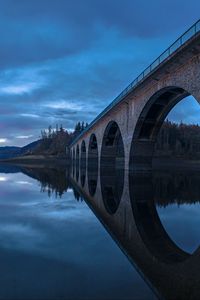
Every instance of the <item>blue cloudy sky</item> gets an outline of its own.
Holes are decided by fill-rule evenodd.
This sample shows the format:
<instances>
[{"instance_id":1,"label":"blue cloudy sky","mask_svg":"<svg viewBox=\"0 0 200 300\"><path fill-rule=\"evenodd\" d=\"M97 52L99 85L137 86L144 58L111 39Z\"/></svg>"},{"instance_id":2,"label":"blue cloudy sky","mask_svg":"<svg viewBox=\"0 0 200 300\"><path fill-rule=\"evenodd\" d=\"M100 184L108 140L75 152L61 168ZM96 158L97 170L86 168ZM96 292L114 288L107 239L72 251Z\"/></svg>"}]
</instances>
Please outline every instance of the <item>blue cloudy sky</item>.
<instances>
[{"instance_id":1,"label":"blue cloudy sky","mask_svg":"<svg viewBox=\"0 0 200 300\"><path fill-rule=\"evenodd\" d=\"M155 58L181 34L199 18L200 2L196 1L171 0L167 1L115 0L0 0L0 35L1 39L0 56L0 146L7 145L24 145L38 138L42 129L46 128L51 124L54 128L57 122L68 129L72 129L76 121L81 120L89 122L127 85ZM184 111L180 118L184 118Z\"/></svg>"}]
</instances>

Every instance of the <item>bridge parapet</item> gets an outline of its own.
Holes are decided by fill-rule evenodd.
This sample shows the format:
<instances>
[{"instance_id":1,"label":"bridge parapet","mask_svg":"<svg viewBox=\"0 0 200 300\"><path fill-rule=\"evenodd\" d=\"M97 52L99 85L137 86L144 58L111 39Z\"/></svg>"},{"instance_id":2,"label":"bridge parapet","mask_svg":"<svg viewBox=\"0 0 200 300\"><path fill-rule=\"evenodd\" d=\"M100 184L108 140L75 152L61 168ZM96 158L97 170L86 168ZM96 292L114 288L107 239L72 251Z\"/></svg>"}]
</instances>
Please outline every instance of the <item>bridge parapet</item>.
<instances>
[{"instance_id":1,"label":"bridge parapet","mask_svg":"<svg viewBox=\"0 0 200 300\"><path fill-rule=\"evenodd\" d=\"M131 92L137 87L145 80L151 75L155 72L165 63L174 56L177 52L182 50L183 48L187 46L188 42L191 42L192 39L196 38L196 36L200 34L200 20L199 20L193 25L184 33L156 59L141 73L115 98L84 130L76 138L72 143L71 146L77 142L80 138L82 136L89 130L93 127L93 125L97 122L115 106L119 103Z\"/></svg>"}]
</instances>

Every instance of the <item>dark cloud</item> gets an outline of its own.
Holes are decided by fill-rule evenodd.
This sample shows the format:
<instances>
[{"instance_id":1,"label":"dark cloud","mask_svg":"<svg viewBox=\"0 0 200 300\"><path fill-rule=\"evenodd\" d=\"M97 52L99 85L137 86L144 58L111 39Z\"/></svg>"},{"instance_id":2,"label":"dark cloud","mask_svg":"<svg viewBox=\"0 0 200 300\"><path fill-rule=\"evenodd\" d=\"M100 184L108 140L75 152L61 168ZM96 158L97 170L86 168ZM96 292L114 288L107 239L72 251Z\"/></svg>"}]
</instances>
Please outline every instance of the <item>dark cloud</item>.
<instances>
[{"instance_id":1,"label":"dark cloud","mask_svg":"<svg viewBox=\"0 0 200 300\"><path fill-rule=\"evenodd\" d=\"M49 0L0 0L0 37L1 41L0 54L0 103L1 107L0 138L7 137L11 143L25 143L25 140L16 140L16 136L33 136L32 140L38 138L41 129L61 123L70 130L78 120L89 122L119 94L134 78L180 34L198 18L200 6L199 1L193 1L189 3L185 1L132 1L87 0L83 1ZM177 111L174 118L178 118L179 114Z\"/></svg>"},{"instance_id":2,"label":"dark cloud","mask_svg":"<svg viewBox=\"0 0 200 300\"><path fill-rule=\"evenodd\" d=\"M124 35L143 38L161 36L184 30L187 26L195 21L199 16L200 5L198 1L189 2L183 1L142 1L130 1L87 0L83 1L49 0L2 0L0 3L0 34L1 38L0 59L0 67L11 66L57 58L77 53L89 48L102 34L102 29L107 30L114 29ZM181 13L177 13L181 9Z\"/></svg>"}]
</instances>

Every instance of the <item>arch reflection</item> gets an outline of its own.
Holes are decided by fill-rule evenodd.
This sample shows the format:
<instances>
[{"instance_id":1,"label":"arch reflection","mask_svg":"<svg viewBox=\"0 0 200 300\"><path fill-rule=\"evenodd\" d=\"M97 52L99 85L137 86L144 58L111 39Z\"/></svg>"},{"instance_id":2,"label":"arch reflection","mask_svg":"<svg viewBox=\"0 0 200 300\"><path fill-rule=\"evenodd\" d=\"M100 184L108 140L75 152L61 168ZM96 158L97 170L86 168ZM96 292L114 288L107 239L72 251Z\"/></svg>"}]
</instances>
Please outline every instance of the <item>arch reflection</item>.
<instances>
[{"instance_id":1,"label":"arch reflection","mask_svg":"<svg viewBox=\"0 0 200 300\"><path fill-rule=\"evenodd\" d=\"M98 187L94 197L91 197L88 191L75 182L74 188L78 191L92 209L111 236L117 243L133 264L158 296L165 299L188 299L190 294L197 295L196 300L200 295L200 275L199 267L200 261L200 247L192 255L183 250L173 241L172 237L165 228L162 222L162 218L158 213L158 206L165 207L172 204L183 204L200 203L200 186L199 184L200 176L197 171L195 174L187 171L186 173L176 171L172 172L167 171L148 173L130 173L129 182L124 180L124 191L118 211L119 212L111 217L105 210L105 201L101 192L101 186ZM109 182L109 175L107 179Z\"/></svg>"},{"instance_id":2,"label":"arch reflection","mask_svg":"<svg viewBox=\"0 0 200 300\"><path fill-rule=\"evenodd\" d=\"M178 247L169 236L165 230L161 222L156 209L156 190L159 186L154 184L154 177L152 172L142 172L140 173L130 172L129 177L129 187L131 204L134 217L137 228L144 242L153 255L162 261L168 263L175 263L183 261L189 257L190 255L186 252ZM163 201L166 203L169 196L169 190L165 190Z\"/></svg>"},{"instance_id":3,"label":"arch reflection","mask_svg":"<svg viewBox=\"0 0 200 300\"><path fill-rule=\"evenodd\" d=\"M76 150L76 178L77 182L79 178L79 163L80 159L79 154L79 145L77 145Z\"/></svg>"},{"instance_id":4,"label":"arch reflection","mask_svg":"<svg viewBox=\"0 0 200 300\"><path fill-rule=\"evenodd\" d=\"M80 166L80 174L81 184L83 187L85 183L86 173L86 148L85 141L82 141L81 147L81 151Z\"/></svg>"},{"instance_id":5,"label":"arch reflection","mask_svg":"<svg viewBox=\"0 0 200 300\"><path fill-rule=\"evenodd\" d=\"M73 178L75 175L75 148L73 148L73 157L72 166Z\"/></svg>"},{"instance_id":6,"label":"arch reflection","mask_svg":"<svg viewBox=\"0 0 200 300\"><path fill-rule=\"evenodd\" d=\"M88 184L89 192L91 196L95 196L94 195L96 191L98 175L98 152L97 139L95 135L96 134L92 134L89 141L88 154Z\"/></svg>"},{"instance_id":7,"label":"arch reflection","mask_svg":"<svg viewBox=\"0 0 200 300\"><path fill-rule=\"evenodd\" d=\"M100 174L101 188L103 200L106 209L109 214L113 214L117 211L121 198L123 190L124 178L124 147L122 138L121 133L117 124L117 123L112 121L108 125L105 130L102 145L101 151L100 170Z\"/></svg>"}]
</instances>

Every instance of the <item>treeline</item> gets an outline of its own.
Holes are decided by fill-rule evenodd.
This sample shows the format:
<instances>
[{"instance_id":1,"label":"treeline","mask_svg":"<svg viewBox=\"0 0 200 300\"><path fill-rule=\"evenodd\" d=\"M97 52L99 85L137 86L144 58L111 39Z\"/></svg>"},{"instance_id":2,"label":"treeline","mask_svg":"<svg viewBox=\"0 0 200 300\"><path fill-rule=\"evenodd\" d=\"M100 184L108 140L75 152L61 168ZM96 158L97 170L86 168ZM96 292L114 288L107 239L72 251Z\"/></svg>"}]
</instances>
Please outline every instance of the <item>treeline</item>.
<instances>
[{"instance_id":1,"label":"treeline","mask_svg":"<svg viewBox=\"0 0 200 300\"><path fill-rule=\"evenodd\" d=\"M54 155L59 157L66 156L66 147L72 142L74 138L82 132L88 125L88 123L85 124L84 122L78 122L76 124L73 132L68 132L68 130L64 129L62 125L58 126L57 124L55 129L52 128L52 126L49 126L47 130L42 130L41 133L41 137L40 142L36 148L32 150L30 154L34 154L37 155L41 154L46 155Z\"/></svg>"},{"instance_id":2,"label":"treeline","mask_svg":"<svg viewBox=\"0 0 200 300\"><path fill-rule=\"evenodd\" d=\"M174 123L167 120L163 124L158 136L157 141L155 147L155 155L157 156L178 157L182 157L191 159L200 159L200 125L191 125L185 124L181 122L180 124Z\"/></svg>"},{"instance_id":3,"label":"treeline","mask_svg":"<svg viewBox=\"0 0 200 300\"><path fill-rule=\"evenodd\" d=\"M167 120L163 124L157 138L154 155L156 156L175 157L180 157L190 159L200 159L200 125L190 125L182 123L175 123ZM89 124L82 122L77 122L73 131L74 132L68 132L62 125L58 126L57 124L55 130L51 126L46 130L41 130L41 138L40 142L36 148L32 150L31 154L35 154L54 155L59 157L66 156L66 148Z\"/></svg>"}]
</instances>

